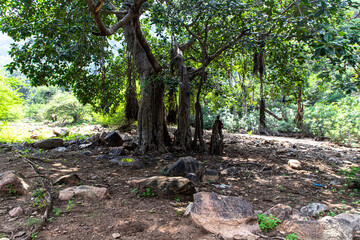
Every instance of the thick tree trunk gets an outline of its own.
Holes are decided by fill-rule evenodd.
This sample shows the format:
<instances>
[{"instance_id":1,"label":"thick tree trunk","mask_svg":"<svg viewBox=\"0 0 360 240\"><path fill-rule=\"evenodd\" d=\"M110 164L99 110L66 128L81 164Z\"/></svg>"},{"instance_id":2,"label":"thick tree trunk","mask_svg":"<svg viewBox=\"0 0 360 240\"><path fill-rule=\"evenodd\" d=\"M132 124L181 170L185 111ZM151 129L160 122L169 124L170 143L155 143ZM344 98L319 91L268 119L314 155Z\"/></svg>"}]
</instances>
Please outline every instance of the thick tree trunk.
<instances>
[{"instance_id":1,"label":"thick tree trunk","mask_svg":"<svg viewBox=\"0 0 360 240\"><path fill-rule=\"evenodd\" d=\"M266 131L266 123L265 108L266 110L265 100L263 94L263 74L261 73L259 74L260 78L260 108L259 121L260 125L259 130L260 133Z\"/></svg>"},{"instance_id":2,"label":"thick tree trunk","mask_svg":"<svg viewBox=\"0 0 360 240\"><path fill-rule=\"evenodd\" d=\"M191 150L191 141L190 118L190 75L186 66L184 62L183 54L179 47L175 44L173 47L171 54L171 59L172 65L178 69L178 73L180 77L179 97L178 118L178 126L177 130L175 134L175 139L176 145L181 147L183 151Z\"/></svg>"},{"instance_id":3,"label":"thick tree trunk","mask_svg":"<svg viewBox=\"0 0 360 240\"><path fill-rule=\"evenodd\" d=\"M164 105L164 83L155 83L151 81L152 77L156 72L154 68L154 63L149 60L149 55L141 44L141 42L138 35L140 30L139 19L135 19L124 26L124 31L125 39L127 43L127 46L132 55L136 65L141 85L141 96L138 117L138 139L139 149L141 152L152 151L166 152L165 139L168 134L166 133Z\"/></svg>"},{"instance_id":4,"label":"thick tree trunk","mask_svg":"<svg viewBox=\"0 0 360 240\"><path fill-rule=\"evenodd\" d=\"M136 79L134 71L135 71L133 62L131 56L132 55L128 55L128 59L127 64L128 64L127 75L127 87L125 95L126 103L125 111L125 115L126 119L130 122L137 120L137 118L139 107L137 98L136 93Z\"/></svg>"},{"instance_id":5,"label":"thick tree trunk","mask_svg":"<svg viewBox=\"0 0 360 240\"><path fill-rule=\"evenodd\" d=\"M197 96L195 106L196 115L195 120L195 132L192 144L192 148L197 151L205 151L205 144L203 138L203 119L201 106L200 101L200 95L202 88L203 82L205 82L206 75L205 71L201 76L200 79L200 83L199 81Z\"/></svg>"},{"instance_id":6,"label":"thick tree trunk","mask_svg":"<svg viewBox=\"0 0 360 240\"><path fill-rule=\"evenodd\" d=\"M297 113L295 119L296 125L298 129L303 130L303 112L302 95L302 86L300 83L298 87L297 102Z\"/></svg>"},{"instance_id":7,"label":"thick tree trunk","mask_svg":"<svg viewBox=\"0 0 360 240\"><path fill-rule=\"evenodd\" d=\"M223 139L222 128L222 124L220 120L216 120L213 125L212 130L211 140L210 145L209 153L212 154L217 155L221 155L223 152Z\"/></svg>"}]
</instances>

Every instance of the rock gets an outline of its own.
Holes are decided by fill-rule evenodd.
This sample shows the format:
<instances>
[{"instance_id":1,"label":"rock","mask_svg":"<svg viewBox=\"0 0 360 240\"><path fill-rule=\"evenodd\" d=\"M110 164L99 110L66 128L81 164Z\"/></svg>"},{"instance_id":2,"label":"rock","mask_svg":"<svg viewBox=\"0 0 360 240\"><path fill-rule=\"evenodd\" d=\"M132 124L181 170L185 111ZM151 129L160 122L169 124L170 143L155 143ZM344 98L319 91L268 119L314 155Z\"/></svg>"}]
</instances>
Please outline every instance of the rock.
<instances>
[{"instance_id":1,"label":"rock","mask_svg":"<svg viewBox=\"0 0 360 240\"><path fill-rule=\"evenodd\" d=\"M341 158L342 156L341 152L337 152L335 155L336 157Z\"/></svg>"},{"instance_id":2,"label":"rock","mask_svg":"<svg viewBox=\"0 0 360 240\"><path fill-rule=\"evenodd\" d=\"M101 155L97 157L96 156L96 160L108 160L112 158L110 155L106 154L102 155Z\"/></svg>"},{"instance_id":3,"label":"rock","mask_svg":"<svg viewBox=\"0 0 360 240\"><path fill-rule=\"evenodd\" d=\"M48 139L36 142L33 143L33 146L37 148L50 149L56 148L59 147L63 147L64 145L64 141L62 139L56 138L50 138L52 139Z\"/></svg>"},{"instance_id":4,"label":"rock","mask_svg":"<svg viewBox=\"0 0 360 240\"><path fill-rule=\"evenodd\" d=\"M192 173L189 173L184 177L188 179L193 183L196 184L200 183L200 179L199 178L196 174Z\"/></svg>"},{"instance_id":5,"label":"rock","mask_svg":"<svg viewBox=\"0 0 360 240\"><path fill-rule=\"evenodd\" d=\"M126 154L125 149L123 148L114 148L109 151L109 155L114 156L125 156Z\"/></svg>"},{"instance_id":6,"label":"rock","mask_svg":"<svg viewBox=\"0 0 360 240\"><path fill-rule=\"evenodd\" d=\"M115 163L119 165L120 166L124 167L128 167L141 168L142 167L142 163L139 159L127 156L122 156L124 157L117 157L113 159L110 160L111 163Z\"/></svg>"},{"instance_id":7,"label":"rock","mask_svg":"<svg viewBox=\"0 0 360 240\"><path fill-rule=\"evenodd\" d=\"M227 196L220 195L213 193L201 192L194 195L194 201L191 213L191 217L194 222L208 231L214 234L219 235L223 238L227 239L231 239L235 238L240 239L256 239L255 234L260 231L257 219L254 213L252 205L239 197Z\"/></svg>"},{"instance_id":8,"label":"rock","mask_svg":"<svg viewBox=\"0 0 360 240\"><path fill-rule=\"evenodd\" d=\"M21 232L16 232L18 233L14 234L14 238L16 238L24 236L26 233L25 231L19 231Z\"/></svg>"},{"instance_id":9,"label":"rock","mask_svg":"<svg viewBox=\"0 0 360 240\"><path fill-rule=\"evenodd\" d=\"M352 231L359 231L360 229L360 215L356 214L342 213L334 217L336 219L341 219L345 220L349 222L349 226L354 230Z\"/></svg>"},{"instance_id":10,"label":"rock","mask_svg":"<svg viewBox=\"0 0 360 240\"><path fill-rule=\"evenodd\" d=\"M82 155L85 156L91 156L94 154L92 152L88 150L89 151L86 151L82 152Z\"/></svg>"},{"instance_id":11,"label":"rock","mask_svg":"<svg viewBox=\"0 0 360 240\"><path fill-rule=\"evenodd\" d=\"M75 174L66 175L61 177L56 180L54 184L56 185L60 185L64 184L68 185L79 184L81 182L80 178L77 174L73 173Z\"/></svg>"},{"instance_id":12,"label":"rock","mask_svg":"<svg viewBox=\"0 0 360 240\"><path fill-rule=\"evenodd\" d=\"M19 176L13 171L9 171L0 174L0 195L3 194L7 196L12 196L24 194L27 194L29 189L29 185Z\"/></svg>"},{"instance_id":13,"label":"rock","mask_svg":"<svg viewBox=\"0 0 360 240\"><path fill-rule=\"evenodd\" d=\"M217 182L219 180L219 176L218 171L211 169L206 169L203 173L202 178L203 182Z\"/></svg>"},{"instance_id":14,"label":"rock","mask_svg":"<svg viewBox=\"0 0 360 240\"><path fill-rule=\"evenodd\" d=\"M161 158L167 161L171 161L174 160L175 157L173 153L164 153L166 154L162 154Z\"/></svg>"},{"instance_id":15,"label":"rock","mask_svg":"<svg viewBox=\"0 0 360 240\"><path fill-rule=\"evenodd\" d=\"M201 177L203 169L202 164L190 156L186 157L182 157L172 165L168 166L167 170L165 170L165 174L167 175L174 176L185 176L189 173L194 173L199 177Z\"/></svg>"},{"instance_id":16,"label":"rock","mask_svg":"<svg viewBox=\"0 0 360 240\"><path fill-rule=\"evenodd\" d=\"M341 181L337 179L333 180L328 184L335 186L337 186L342 185Z\"/></svg>"},{"instance_id":17,"label":"rock","mask_svg":"<svg viewBox=\"0 0 360 240\"><path fill-rule=\"evenodd\" d=\"M22 208L21 207L17 207L15 208L10 211L9 210L9 215L12 217L17 217L21 216L24 212Z\"/></svg>"},{"instance_id":18,"label":"rock","mask_svg":"<svg viewBox=\"0 0 360 240\"><path fill-rule=\"evenodd\" d=\"M282 222L289 220L304 220L304 217L302 217L300 211L291 207L287 205L282 204L278 204L268 210L264 213L265 216L269 216L270 214L275 218L279 219Z\"/></svg>"},{"instance_id":19,"label":"rock","mask_svg":"<svg viewBox=\"0 0 360 240\"><path fill-rule=\"evenodd\" d=\"M277 230L282 231L286 234L294 233L298 239L307 240L353 240L353 231L348 222L342 219L338 219L327 216L317 221L314 220L310 221L303 221L293 220L282 222L277 228Z\"/></svg>"},{"instance_id":20,"label":"rock","mask_svg":"<svg viewBox=\"0 0 360 240\"><path fill-rule=\"evenodd\" d=\"M238 173L238 169L237 171L236 167L232 167L225 169L220 172L220 174L225 175L234 175Z\"/></svg>"},{"instance_id":21,"label":"rock","mask_svg":"<svg viewBox=\"0 0 360 240\"><path fill-rule=\"evenodd\" d=\"M79 149L84 149L92 146L94 144L92 143L84 143L79 145Z\"/></svg>"},{"instance_id":22,"label":"rock","mask_svg":"<svg viewBox=\"0 0 360 240\"><path fill-rule=\"evenodd\" d=\"M342 165L344 163L340 160L335 158L329 158L328 161L330 164Z\"/></svg>"},{"instance_id":23,"label":"rock","mask_svg":"<svg viewBox=\"0 0 360 240\"><path fill-rule=\"evenodd\" d=\"M300 161L294 159L290 159L288 162L288 164L291 168L299 170L301 169L301 165Z\"/></svg>"},{"instance_id":24,"label":"rock","mask_svg":"<svg viewBox=\"0 0 360 240\"><path fill-rule=\"evenodd\" d=\"M51 151L58 152L63 152L67 151L67 148L65 147L58 147L54 149Z\"/></svg>"},{"instance_id":25,"label":"rock","mask_svg":"<svg viewBox=\"0 0 360 240\"><path fill-rule=\"evenodd\" d=\"M11 240L9 238L5 237L1 237L0 240Z\"/></svg>"},{"instance_id":26,"label":"rock","mask_svg":"<svg viewBox=\"0 0 360 240\"><path fill-rule=\"evenodd\" d=\"M121 146L124 142L120 135L115 131L109 133L108 132L104 138L104 142L109 146Z\"/></svg>"},{"instance_id":27,"label":"rock","mask_svg":"<svg viewBox=\"0 0 360 240\"><path fill-rule=\"evenodd\" d=\"M135 179L128 182L131 186L139 189L139 191L143 191L147 188L151 188L151 191L162 197L172 197L178 195L193 195L196 191L194 185L188 179L181 177L154 176L154 177Z\"/></svg>"},{"instance_id":28,"label":"rock","mask_svg":"<svg viewBox=\"0 0 360 240\"><path fill-rule=\"evenodd\" d=\"M186 208L184 214L182 215L186 216L190 215L193 205L193 202L191 202Z\"/></svg>"},{"instance_id":29,"label":"rock","mask_svg":"<svg viewBox=\"0 0 360 240\"><path fill-rule=\"evenodd\" d=\"M59 194L59 199L64 201L68 201L69 200L75 196L78 196L88 198L98 198L103 199L108 198L110 197L109 192L107 188L102 188L84 185L80 186L77 186L68 188L60 191Z\"/></svg>"},{"instance_id":30,"label":"rock","mask_svg":"<svg viewBox=\"0 0 360 240\"><path fill-rule=\"evenodd\" d=\"M61 128L62 129L58 128L55 128L57 129L53 129L53 133L54 133L56 137L62 137L67 136L69 135L69 131L67 129Z\"/></svg>"},{"instance_id":31,"label":"rock","mask_svg":"<svg viewBox=\"0 0 360 240\"><path fill-rule=\"evenodd\" d=\"M131 141L127 142L126 141L123 145L124 148L131 151L135 150L138 146L135 142Z\"/></svg>"},{"instance_id":32,"label":"rock","mask_svg":"<svg viewBox=\"0 0 360 240\"><path fill-rule=\"evenodd\" d=\"M117 239L121 237L121 234L117 233L113 233L112 236L114 239Z\"/></svg>"},{"instance_id":33,"label":"rock","mask_svg":"<svg viewBox=\"0 0 360 240\"><path fill-rule=\"evenodd\" d=\"M321 212L328 210L328 206L324 204L318 203L312 203L312 204L305 206L301 207L300 212L305 216L311 216L313 217L317 215Z\"/></svg>"},{"instance_id":34,"label":"rock","mask_svg":"<svg viewBox=\"0 0 360 240\"><path fill-rule=\"evenodd\" d=\"M129 141L133 140L132 136L128 133L124 133L122 136L122 139L125 141Z\"/></svg>"},{"instance_id":35,"label":"rock","mask_svg":"<svg viewBox=\"0 0 360 240\"><path fill-rule=\"evenodd\" d=\"M35 140L40 139L38 138L42 135L38 134L34 134L30 136L30 139L34 139Z\"/></svg>"}]
</instances>

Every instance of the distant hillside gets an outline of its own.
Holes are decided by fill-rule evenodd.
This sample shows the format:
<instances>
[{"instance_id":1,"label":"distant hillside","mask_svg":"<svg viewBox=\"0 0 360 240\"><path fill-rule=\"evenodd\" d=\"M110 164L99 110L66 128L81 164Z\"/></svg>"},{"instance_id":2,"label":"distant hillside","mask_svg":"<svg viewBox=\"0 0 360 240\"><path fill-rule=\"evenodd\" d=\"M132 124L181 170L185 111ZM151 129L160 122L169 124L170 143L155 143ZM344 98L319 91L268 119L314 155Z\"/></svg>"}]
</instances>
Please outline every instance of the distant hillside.
<instances>
[{"instance_id":1,"label":"distant hillside","mask_svg":"<svg viewBox=\"0 0 360 240\"><path fill-rule=\"evenodd\" d=\"M0 33L0 69L5 65L11 62L11 58L8 54L8 52L10 48L10 44L13 43L13 40L5 34Z\"/></svg>"}]
</instances>

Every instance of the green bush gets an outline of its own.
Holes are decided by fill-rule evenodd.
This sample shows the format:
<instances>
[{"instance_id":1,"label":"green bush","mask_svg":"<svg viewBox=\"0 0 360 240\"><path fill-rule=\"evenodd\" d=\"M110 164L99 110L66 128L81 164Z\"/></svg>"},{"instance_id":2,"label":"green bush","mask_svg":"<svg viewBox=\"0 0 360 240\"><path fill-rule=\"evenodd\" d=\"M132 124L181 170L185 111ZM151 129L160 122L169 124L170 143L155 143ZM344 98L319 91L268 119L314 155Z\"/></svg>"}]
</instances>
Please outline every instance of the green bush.
<instances>
[{"instance_id":1,"label":"green bush","mask_svg":"<svg viewBox=\"0 0 360 240\"><path fill-rule=\"evenodd\" d=\"M313 134L322 136L330 139L338 143L359 146L360 144L360 100L358 96L347 96L339 101L328 104L329 103L317 103L313 106L305 109L304 121L309 129Z\"/></svg>"},{"instance_id":2,"label":"green bush","mask_svg":"<svg viewBox=\"0 0 360 240\"><path fill-rule=\"evenodd\" d=\"M272 216L272 214L271 213L268 217L266 216L261 214L257 214L259 225L260 229L264 230L266 233L269 230L273 230L278 224L282 222L278 219Z\"/></svg>"},{"instance_id":3,"label":"green bush","mask_svg":"<svg viewBox=\"0 0 360 240\"><path fill-rule=\"evenodd\" d=\"M91 110L89 106L83 106L76 98L73 94L66 92L58 93L52 97L48 104L44 112L44 117L49 120L56 121L60 121L64 122L68 120L74 123L89 118Z\"/></svg>"},{"instance_id":4,"label":"green bush","mask_svg":"<svg viewBox=\"0 0 360 240\"><path fill-rule=\"evenodd\" d=\"M23 101L21 97L21 93L18 92L19 86L23 85L22 84L22 83L19 79L11 78L0 76L0 119L3 120L13 120L21 117L21 111L22 113L21 105Z\"/></svg>"}]
</instances>

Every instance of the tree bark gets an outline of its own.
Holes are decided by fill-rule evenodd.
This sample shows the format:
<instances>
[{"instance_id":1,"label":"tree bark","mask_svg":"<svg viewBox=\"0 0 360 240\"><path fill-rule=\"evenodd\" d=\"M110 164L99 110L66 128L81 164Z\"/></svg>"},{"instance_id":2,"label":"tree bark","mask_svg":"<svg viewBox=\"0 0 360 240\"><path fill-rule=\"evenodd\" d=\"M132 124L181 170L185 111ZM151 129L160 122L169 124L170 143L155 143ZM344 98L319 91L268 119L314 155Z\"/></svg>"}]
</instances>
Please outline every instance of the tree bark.
<instances>
[{"instance_id":1,"label":"tree bark","mask_svg":"<svg viewBox=\"0 0 360 240\"><path fill-rule=\"evenodd\" d=\"M195 120L195 132L192 144L192 148L195 150L204 152L205 150L205 144L203 138L203 119L201 106L200 101L200 95L202 88L203 83L205 82L206 74L207 73L203 72L200 77L200 79L198 87L197 96L195 106L196 115Z\"/></svg>"},{"instance_id":2,"label":"tree bark","mask_svg":"<svg viewBox=\"0 0 360 240\"><path fill-rule=\"evenodd\" d=\"M297 113L295 119L296 125L298 129L303 130L303 112L302 95L302 86L300 83L298 86L297 103Z\"/></svg>"},{"instance_id":3,"label":"tree bark","mask_svg":"<svg viewBox=\"0 0 360 240\"><path fill-rule=\"evenodd\" d=\"M144 48L145 46L141 42L138 35L141 34L140 24L138 18L135 18L124 26L124 33L128 48L134 59L139 75L141 86L141 96L138 117L138 139L139 149L141 152L152 151L166 152L165 139L168 134L166 133L164 105L164 83L156 83L150 79L157 73L154 65L149 58L147 53Z\"/></svg>"},{"instance_id":4,"label":"tree bark","mask_svg":"<svg viewBox=\"0 0 360 240\"><path fill-rule=\"evenodd\" d=\"M260 133L265 131L266 129L266 120L265 111L266 107L265 102L263 91L263 74L261 73L259 74L260 78L260 109L259 120L260 126L259 131Z\"/></svg>"},{"instance_id":5,"label":"tree bark","mask_svg":"<svg viewBox=\"0 0 360 240\"><path fill-rule=\"evenodd\" d=\"M136 120L137 118L139 107L137 98L136 93L136 80L134 72L134 67L131 55L128 55L127 68L128 66L127 73L127 87L125 95L126 102L125 111L125 116L128 122L132 122Z\"/></svg>"},{"instance_id":6,"label":"tree bark","mask_svg":"<svg viewBox=\"0 0 360 240\"><path fill-rule=\"evenodd\" d=\"M178 121L178 127L175 135L175 139L176 145L181 147L183 151L191 150L191 141L190 118L190 74L184 62L183 54L180 48L175 44L173 47L171 54L171 59L172 65L176 66L179 72L180 79L179 96Z\"/></svg>"},{"instance_id":7,"label":"tree bark","mask_svg":"<svg viewBox=\"0 0 360 240\"><path fill-rule=\"evenodd\" d=\"M210 144L209 154L220 155L223 153L223 136L221 128L222 128L221 124L222 125L220 120L216 120L213 125L212 130L212 132Z\"/></svg>"}]
</instances>

